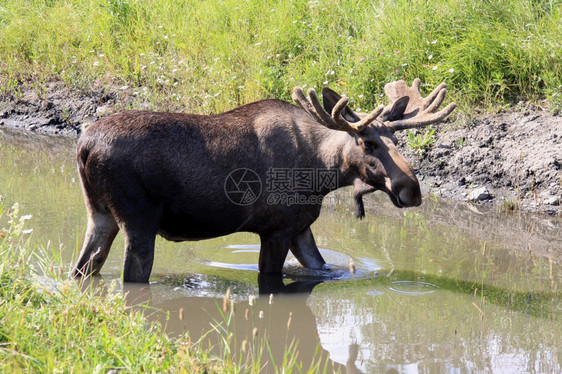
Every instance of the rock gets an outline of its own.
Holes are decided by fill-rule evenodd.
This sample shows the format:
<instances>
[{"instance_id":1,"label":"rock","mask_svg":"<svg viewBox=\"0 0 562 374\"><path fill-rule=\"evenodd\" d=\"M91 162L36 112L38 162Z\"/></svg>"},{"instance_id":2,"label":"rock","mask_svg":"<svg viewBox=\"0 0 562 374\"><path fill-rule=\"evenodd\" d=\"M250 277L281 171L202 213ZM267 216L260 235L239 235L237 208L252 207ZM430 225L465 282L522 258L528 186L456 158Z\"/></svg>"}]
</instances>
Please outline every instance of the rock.
<instances>
[{"instance_id":1,"label":"rock","mask_svg":"<svg viewBox=\"0 0 562 374\"><path fill-rule=\"evenodd\" d=\"M486 187L479 187L469 193L467 199L474 202L483 201L491 198L491 195Z\"/></svg>"},{"instance_id":2,"label":"rock","mask_svg":"<svg viewBox=\"0 0 562 374\"><path fill-rule=\"evenodd\" d=\"M96 108L96 115L100 118L104 117L110 114L111 112L111 108L108 106L101 106Z\"/></svg>"},{"instance_id":3,"label":"rock","mask_svg":"<svg viewBox=\"0 0 562 374\"><path fill-rule=\"evenodd\" d=\"M41 104L41 111L46 111L52 109L54 105L53 104L51 101L47 100L43 100Z\"/></svg>"},{"instance_id":4,"label":"rock","mask_svg":"<svg viewBox=\"0 0 562 374\"><path fill-rule=\"evenodd\" d=\"M548 196L543 199L543 203L547 205L559 206L561 202L561 201L560 197L554 196Z\"/></svg>"},{"instance_id":5,"label":"rock","mask_svg":"<svg viewBox=\"0 0 562 374\"><path fill-rule=\"evenodd\" d=\"M529 122L534 121L539 118L539 115L535 115L537 114L530 116L528 116L530 117L526 119L526 122Z\"/></svg>"},{"instance_id":6,"label":"rock","mask_svg":"<svg viewBox=\"0 0 562 374\"><path fill-rule=\"evenodd\" d=\"M479 146L481 148L485 148L491 146L491 145L493 142L493 138L492 136L488 136L486 140L481 142Z\"/></svg>"}]
</instances>

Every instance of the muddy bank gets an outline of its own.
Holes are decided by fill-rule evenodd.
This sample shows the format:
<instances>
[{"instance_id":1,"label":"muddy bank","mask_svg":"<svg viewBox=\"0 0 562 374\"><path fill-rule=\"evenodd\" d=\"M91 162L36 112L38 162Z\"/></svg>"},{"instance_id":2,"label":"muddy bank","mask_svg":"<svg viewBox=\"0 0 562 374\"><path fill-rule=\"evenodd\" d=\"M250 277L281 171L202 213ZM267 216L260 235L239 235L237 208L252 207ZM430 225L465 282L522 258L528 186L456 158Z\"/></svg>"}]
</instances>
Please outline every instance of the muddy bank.
<instances>
[{"instance_id":1,"label":"muddy bank","mask_svg":"<svg viewBox=\"0 0 562 374\"><path fill-rule=\"evenodd\" d=\"M529 105L519 104L502 113L474 118L469 126L460 127L453 123L443 125L435 134L435 141L430 150L423 155L418 155L406 146L406 137L403 133L401 147L418 172L420 181L425 188L438 196L462 200L477 204L496 204L500 210L518 210L538 212L553 215L562 213L561 205L562 191L562 117L553 115L542 109Z\"/></svg>"},{"instance_id":2,"label":"muddy bank","mask_svg":"<svg viewBox=\"0 0 562 374\"><path fill-rule=\"evenodd\" d=\"M452 122L438 126L435 135L435 141L430 150L420 156L406 145L407 137L405 133L400 134L402 151L415 166L423 188L430 193L442 197L465 201L475 204L496 205L499 210L516 210L537 212L552 215L562 215L562 117L553 115L540 108L529 105L521 104L501 113L474 118L468 126ZM15 127L42 133L78 136L82 126L120 109L132 107L143 107L126 88L110 88L100 85L85 93L74 92L61 82L50 82L40 88L30 85L22 85L17 91L0 96L0 126Z\"/></svg>"},{"instance_id":3,"label":"muddy bank","mask_svg":"<svg viewBox=\"0 0 562 374\"><path fill-rule=\"evenodd\" d=\"M94 86L91 91L86 93L74 91L69 88L62 82L49 82L39 88L35 85L24 84L8 93L0 96L0 126L8 126L46 134L59 134L77 137L84 124L91 123L108 114L117 108L123 108L131 101L126 93L119 90L105 87L101 85Z\"/></svg>"}]
</instances>

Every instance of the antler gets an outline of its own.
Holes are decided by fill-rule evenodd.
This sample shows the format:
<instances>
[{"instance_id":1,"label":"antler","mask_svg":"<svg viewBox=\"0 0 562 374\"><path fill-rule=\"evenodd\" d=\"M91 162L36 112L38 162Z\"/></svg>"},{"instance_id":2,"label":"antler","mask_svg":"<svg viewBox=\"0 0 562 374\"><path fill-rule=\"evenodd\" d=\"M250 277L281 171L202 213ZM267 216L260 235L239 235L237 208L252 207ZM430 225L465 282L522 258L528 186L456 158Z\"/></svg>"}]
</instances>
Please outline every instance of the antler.
<instances>
[{"instance_id":1,"label":"antler","mask_svg":"<svg viewBox=\"0 0 562 374\"><path fill-rule=\"evenodd\" d=\"M389 113L392 106L397 100L405 96L409 96L409 102L401 120L391 121L386 125L394 131L397 131L412 128L425 126L442 121L446 117L456 108L456 103L451 103L439 112L436 112L446 96L446 84L442 83L435 88L434 91L425 98L422 97L420 90L421 82L419 78L415 78L410 88L403 80L385 84L385 92L391 100L391 104L385 107L380 119L385 119L385 115Z\"/></svg>"},{"instance_id":2,"label":"antler","mask_svg":"<svg viewBox=\"0 0 562 374\"><path fill-rule=\"evenodd\" d=\"M342 112L346 106L349 98L342 97L333 108L331 115L326 112L319 101L315 90L311 88L307 91L311 101L308 101L300 87L295 87L292 96L293 100L301 107L325 126L331 129L349 132L358 132L374 121L380 115L384 108L382 105L377 108L358 122L349 122L342 117Z\"/></svg>"}]
</instances>

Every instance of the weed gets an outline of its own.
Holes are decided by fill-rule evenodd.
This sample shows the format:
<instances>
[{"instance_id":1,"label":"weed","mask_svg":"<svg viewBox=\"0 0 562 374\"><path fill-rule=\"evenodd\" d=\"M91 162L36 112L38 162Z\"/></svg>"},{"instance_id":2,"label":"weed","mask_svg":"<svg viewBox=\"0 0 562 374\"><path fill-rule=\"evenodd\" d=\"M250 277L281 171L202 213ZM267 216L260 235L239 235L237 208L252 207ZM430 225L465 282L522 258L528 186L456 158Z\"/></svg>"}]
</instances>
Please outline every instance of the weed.
<instances>
[{"instance_id":1,"label":"weed","mask_svg":"<svg viewBox=\"0 0 562 374\"><path fill-rule=\"evenodd\" d=\"M428 129L420 133L416 134L416 132L409 130L407 131L408 135L408 139L407 144L417 153L421 156L427 152L435 140L434 135L435 129Z\"/></svg>"},{"instance_id":2,"label":"weed","mask_svg":"<svg viewBox=\"0 0 562 374\"><path fill-rule=\"evenodd\" d=\"M31 85L33 88L35 93L40 100L46 100L47 98L47 90L46 85L42 82L32 82Z\"/></svg>"},{"instance_id":3,"label":"weed","mask_svg":"<svg viewBox=\"0 0 562 374\"><path fill-rule=\"evenodd\" d=\"M518 211L519 207L520 204L519 199L515 199L511 198L512 199L507 199L503 201L503 208L504 212L514 212Z\"/></svg>"},{"instance_id":4,"label":"weed","mask_svg":"<svg viewBox=\"0 0 562 374\"><path fill-rule=\"evenodd\" d=\"M547 90L547 98L550 104L550 109L549 107L550 112L556 115L562 112L562 85L559 85L559 86L553 89L551 89Z\"/></svg>"},{"instance_id":5,"label":"weed","mask_svg":"<svg viewBox=\"0 0 562 374\"><path fill-rule=\"evenodd\" d=\"M461 148L465 145L466 141L466 140L463 136L455 141L455 147L460 149Z\"/></svg>"},{"instance_id":6,"label":"weed","mask_svg":"<svg viewBox=\"0 0 562 374\"><path fill-rule=\"evenodd\" d=\"M61 113L61 117L64 123L65 121L65 123L69 122L71 116L71 112L70 112L69 108L65 107L63 107Z\"/></svg>"}]
</instances>

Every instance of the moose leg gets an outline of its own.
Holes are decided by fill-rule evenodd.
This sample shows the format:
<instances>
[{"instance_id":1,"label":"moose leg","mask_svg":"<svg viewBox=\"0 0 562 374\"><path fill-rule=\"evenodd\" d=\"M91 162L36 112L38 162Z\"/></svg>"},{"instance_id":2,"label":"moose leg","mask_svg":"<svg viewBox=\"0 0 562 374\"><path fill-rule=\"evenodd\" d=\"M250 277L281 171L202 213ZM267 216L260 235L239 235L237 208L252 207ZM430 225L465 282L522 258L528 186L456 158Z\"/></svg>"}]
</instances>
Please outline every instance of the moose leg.
<instances>
[{"instance_id":1,"label":"moose leg","mask_svg":"<svg viewBox=\"0 0 562 374\"><path fill-rule=\"evenodd\" d=\"M326 264L318 249L311 231L310 227L307 228L292 238L290 249L293 254L303 266L309 269L320 269Z\"/></svg>"},{"instance_id":2,"label":"moose leg","mask_svg":"<svg viewBox=\"0 0 562 374\"><path fill-rule=\"evenodd\" d=\"M149 228L141 226L132 226L129 221L123 228L125 239L125 254L123 274L123 282L139 282L148 283L153 264L154 255L155 239L158 228Z\"/></svg>"},{"instance_id":3,"label":"moose leg","mask_svg":"<svg viewBox=\"0 0 562 374\"><path fill-rule=\"evenodd\" d=\"M290 241L287 235L283 234L265 235L260 235L261 245L259 260L259 271L262 273L281 273L289 249Z\"/></svg>"},{"instance_id":4,"label":"moose leg","mask_svg":"<svg viewBox=\"0 0 562 374\"><path fill-rule=\"evenodd\" d=\"M118 208L119 225L124 235L125 247L125 251L123 271L123 282L140 282L147 283L151 273L154 257L155 240L162 216L162 207L155 204L151 204L149 200L142 195L138 190L128 189L135 192L135 200L129 203L129 196L124 195Z\"/></svg>"},{"instance_id":5,"label":"moose leg","mask_svg":"<svg viewBox=\"0 0 562 374\"><path fill-rule=\"evenodd\" d=\"M119 230L119 228L113 216L108 212L93 212L88 215L88 224L83 246L77 263L72 273L74 277L93 275L99 273L109 253L113 241Z\"/></svg>"}]
</instances>

